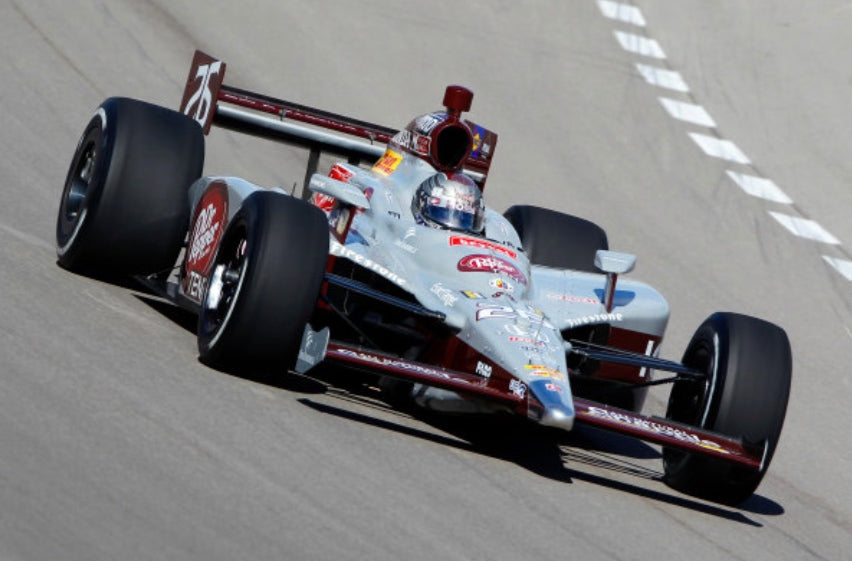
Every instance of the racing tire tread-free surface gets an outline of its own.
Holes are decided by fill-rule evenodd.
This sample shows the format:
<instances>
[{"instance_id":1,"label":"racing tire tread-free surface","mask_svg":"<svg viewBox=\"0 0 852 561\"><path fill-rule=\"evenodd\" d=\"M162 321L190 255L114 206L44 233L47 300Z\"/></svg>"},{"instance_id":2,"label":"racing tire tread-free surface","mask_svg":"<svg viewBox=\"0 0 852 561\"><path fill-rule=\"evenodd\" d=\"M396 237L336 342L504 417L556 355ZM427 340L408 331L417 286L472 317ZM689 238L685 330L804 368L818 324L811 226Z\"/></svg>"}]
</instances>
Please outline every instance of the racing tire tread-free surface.
<instances>
[{"instance_id":1,"label":"racing tire tread-free surface","mask_svg":"<svg viewBox=\"0 0 852 561\"><path fill-rule=\"evenodd\" d=\"M68 171L57 218L56 233L58 263L66 269L95 276L146 274L167 270L173 266L181 247L189 217L188 186L201 175L204 159L204 140L201 129L195 121L175 111L130 98L109 98L102 103L86 127L79 141Z\"/></svg>"},{"instance_id":2,"label":"racing tire tread-free surface","mask_svg":"<svg viewBox=\"0 0 852 561\"><path fill-rule=\"evenodd\" d=\"M682 492L724 504L737 505L753 494L767 470L778 442L784 421L790 390L792 371L792 358L790 344L786 333L782 328L760 319L735 313L717 312L705 320L695 333L687 347L683 359L684 365L706 372L706 382L680 380L673 385L666 413L667 418L692 424L733 437L742 437L744 442L756 445L768 444L761 471L750 470L722 460L698 456L667 448L663 449L665 481L669 486Z\"/></svg>"},{"instance_id":3,"label":"racing tire tread-free surface","mask_svg":"<svg viewBox=\"0 0 852 561\"><path fill-rule=\"evenodd\" d=\"M520 238L522 245L532 264L597 273L599 272L594 265L595 252L600 249L608 249L607 235L601 227L585 219L544 208L528 205L514 205L503 214L515 228Z\"/></svg>"},{"instance_id":4,"label":"racing tire tread-free surface","mask_svg":"<svg viewBox=\"0 0 852 561\"><path fill-rule=\"evenodd\" d=\"M230 371L235 371L259 381L270 381L272 376L284 373L295 364L304 328L311 316L316 304L328 256L329 235L326 217L319 209L299 199L268 191L257 191L248 197L227 226L208 279L208 287L199 319L197 336L199 353L203 362Z\"/></svg>"}]
</instances>

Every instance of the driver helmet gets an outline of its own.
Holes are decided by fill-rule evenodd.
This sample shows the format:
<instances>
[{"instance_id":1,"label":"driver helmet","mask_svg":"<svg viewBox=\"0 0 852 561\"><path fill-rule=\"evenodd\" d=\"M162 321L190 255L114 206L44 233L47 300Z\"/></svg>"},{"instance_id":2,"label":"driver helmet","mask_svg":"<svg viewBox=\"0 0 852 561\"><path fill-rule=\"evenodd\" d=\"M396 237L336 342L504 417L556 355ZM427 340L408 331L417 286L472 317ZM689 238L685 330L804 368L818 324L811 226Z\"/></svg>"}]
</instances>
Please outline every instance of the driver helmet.
<instances>
[{"instance_id":1,"label":"driver helmet","mask_svg":"<svg viewBox=\"0 0 852 561\"><path fill-rule=\"evenodd\" d=\"M439 173L428 178L418 186L412 204L412 211L417 221L434 227L478 234L482 232L484 225L485 207L480 189L471 178L461 173Z\"/></svg>"}]
</instances>

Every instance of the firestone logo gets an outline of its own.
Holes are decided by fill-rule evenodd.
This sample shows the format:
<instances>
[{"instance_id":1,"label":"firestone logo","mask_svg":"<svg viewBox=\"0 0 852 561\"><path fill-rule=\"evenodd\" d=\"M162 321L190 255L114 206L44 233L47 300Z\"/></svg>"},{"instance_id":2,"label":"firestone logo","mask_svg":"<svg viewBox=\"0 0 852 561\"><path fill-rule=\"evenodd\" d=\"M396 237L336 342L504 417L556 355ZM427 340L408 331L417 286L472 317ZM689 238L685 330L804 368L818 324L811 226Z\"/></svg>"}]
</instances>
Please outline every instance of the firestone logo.
<instances>
[{"instance_id":1,"label":"firestone logo","mask_svg":"<svg viewBox=\"0 0 852 561\"><path fill-rule=\"evenodd\" d=\"M488 272L505 274L520 283L525 285L527 282L526 278L516 266L500 258L482 254L476 254L463 257L457 264L457 269L462 272Z\"/></svg>"}]
</instances>

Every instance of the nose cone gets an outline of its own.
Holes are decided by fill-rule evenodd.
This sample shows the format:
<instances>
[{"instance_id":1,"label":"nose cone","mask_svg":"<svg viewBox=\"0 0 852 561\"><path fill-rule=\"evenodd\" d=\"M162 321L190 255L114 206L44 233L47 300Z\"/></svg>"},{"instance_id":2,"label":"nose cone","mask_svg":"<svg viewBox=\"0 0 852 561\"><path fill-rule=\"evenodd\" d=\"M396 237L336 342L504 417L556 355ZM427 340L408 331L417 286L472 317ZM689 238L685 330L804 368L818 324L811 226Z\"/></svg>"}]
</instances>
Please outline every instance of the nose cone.
<instances>
[{"instance_id":1,"label":"nose cone","mask_svg":"<svg viewBox=\"0 0 852 561\"><path fill-rule=\"evenodd\" d=\"M543 414L539 420L539 424L558 428L568 431L572 430L575 416L572 397L569 385L557 380L534 380L529 385L530 389L535 396L543 406Z\"/></svg>"}]
</instances>

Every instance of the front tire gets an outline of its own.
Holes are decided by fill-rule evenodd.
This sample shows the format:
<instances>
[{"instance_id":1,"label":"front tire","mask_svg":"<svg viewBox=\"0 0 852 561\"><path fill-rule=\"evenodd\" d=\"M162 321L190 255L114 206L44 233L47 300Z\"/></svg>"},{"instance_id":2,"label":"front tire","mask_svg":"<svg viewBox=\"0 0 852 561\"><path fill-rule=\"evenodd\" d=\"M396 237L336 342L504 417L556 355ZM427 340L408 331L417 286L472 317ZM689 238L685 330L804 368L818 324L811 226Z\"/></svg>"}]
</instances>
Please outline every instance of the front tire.
<instances>
[{"instance_id":1,"label":"front tire","mask_svg":"<svg viewBox=\"0 0 852 561\"><path fill-rule=\"evenodd\" d=\"M188 187L201 174L204 160L204 141L201 128L189 117L168 109L133 99L109 98L103 102L85 129L71 162L64 187L57 219L56 230L58 264L69 270L100 276L147 274L169 269L174 265L186 231L189 216Z\"/></svg>"},{"instance_id":2,"label":"front tire","mask_svg":"<svg viewBox=\"0 0 852 561\"><path fill-rule=\"evenodd\" d=\"M721 460L699 456L668 448L663 449L665 480L670 487L688 494L726 504L739 504L753 494L765 474L778 442L785 416L792 376L792 359L789 341L784 330L773 324L750 316L720 312L710 316L695 332L684 354L683 364L706 373L704 381L679 380L673 385L666 414L667 418L734 437L742 437L745 442L756 444L767 443L767 451L761 471L755 471Z\"/></svg>"},{"instance_id":3,"label":"front tire","mask_svg":"<svg viewBox=\"0 0 852 561\"><path fill-rule=\"evenodd\" d=\"M301 200L269 191L257 191L247 198L230 222L220 243L209 277L198 325L198 347L202 361L226 370L236 370L260 381L268 381L272 375L292 368L295 364L304 328L315 308L328 256L329 238L327 220L323 212Z\"/></svg>"}]
</instances>

